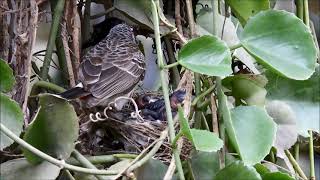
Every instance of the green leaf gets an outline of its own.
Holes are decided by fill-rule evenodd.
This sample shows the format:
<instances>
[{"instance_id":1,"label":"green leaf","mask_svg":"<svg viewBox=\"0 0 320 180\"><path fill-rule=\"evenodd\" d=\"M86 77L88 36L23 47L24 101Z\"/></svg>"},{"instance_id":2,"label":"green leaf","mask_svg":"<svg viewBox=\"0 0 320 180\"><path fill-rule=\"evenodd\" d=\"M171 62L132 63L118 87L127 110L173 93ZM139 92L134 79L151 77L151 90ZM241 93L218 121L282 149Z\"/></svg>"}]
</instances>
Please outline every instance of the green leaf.
<instances>
[{"instance_id":1,"label":"green leaf","mask_svg":"<svg viewBox=\"0 0 320 180\"><path fill-rule=\"evenodd\" d=\"M300 81L293 80L282 77L275 74L269 71L265 72L269 82L266 87L268 92L267 97L268 100L275 100L280 101L287 106L292 113L291 117L295 118L297 125L299 134L304 136L308 136L307 129L312 129L320 133L319 125L320 127L319 121L320 117L319 113L320 99L319 93L320 95L320 69L318 65L315 73L308 80Z\"/></svg>"},{"instance_id":2,"label":"green leaf","mask_svg":"<svg viewBox=\"0 0 320 180\"><path fill-rule=\"evenodd\" d=\"M261 180L261 176L256 171L254 167L244 165L244 163L240 161L237 161L227 166L218 172L214 179L215 180L226 180L224 179L233 180L237 180L241 179L246 180Z\"/></svg>"},{"instance_id":3,"label":"green leaf","mask_svg":"<svg viewBox=\"0 0 320 180\"><path fill-rule=\"evenodd\" d=\"M255 57L257 61L281 75L291 79L302 80L308 79L314 72L316 64L316 50L311 33L308 28L304 25L302 21L293 14L284 11L272 10L268 10L259 13L250 19L244 29L239 38L243 46L249 53Z\"/></svg>"},{"instance_id":4,"label":"green leaf","mask_svg":"<svg viewBox=\"0 0 320 180\"><path fill-rule=\"evenodd\" d=\"M1 164L1 177L5 180L11 180L24 179L28 180L35 179L41 180L39 179L55 179L58 177L60 170L61 169L57 166L45 161L39 164L35 165L30 164L25 158L20 158L22 159L17 159L11 160Z\"/></svg>"},{"instance_id":5,"label":"green leaf","mask_svg":"<svg viewBox=\"0 0 320 180\"><path fill-rule=\"evenodd\" d=\"M192 140L194 145L196 149L197 150L207 152L212 152L217 151L222 148L223 144L223 141L214 133L206 130L192 129L191 128Z\"/></svg>"},{"instance_id":6,"label":"green leaf","mask_svg":"<svg viewBox=\"0 0 320 180\"><path fill-rule=\"evenodd\" d=\"M1 123L13 132L15 135L19 136L22 130L23 126L23 114L20 107L18 103L11 99L7 96L2 93L0 93L0 108L1 106L0 115ZM2 132L0 132L0 150L2 150L6 147L13 143L14 141L9 138Z\"/></svg>"},{"instance_id":7,"label":"green leaf","mask_svg":"<svg viewBox=\"0 0 320 180\"><path fill-rule=\"evenodd\" d=\"M194 177L194 179L212 179L220 169L219 160L219 154L216 152L206 152L196 151L192 156L190 160L190 162L192 173Z\"/></svg>"},{"instance_id":8,"label":"green leaf","mask_svg":"<svg viewBox=\"0 0 320 180\"><path fill-rule=\"evenodd\" d=\"M178 109L179 117L181 128L183 135L187 137L194 145L196 149L200 151L211 152L219 150L223 145L223 141L214 133L204 130L194 129L190 129L188 122L184 116L182 108L179 105Z\"/></svg>"},{"instance_id":9,"label":"green leaf","mask_svg":"<svg viewBox=\"0 0 320 180\"><path fill-rule=\"evenodd\" d=\"M270 5L269 0L226 0L226 3L231 7L232 11L243 26L245 26L246 23L250 17L254 15L263 10L266 10L270 8Z\"/></svg>"},{"instance_id":10,"label":"green leaf","mask_svg":"<svg viewBox=\"0 0 320 180\"><path fill-rule=\"evenodd\" d=\"M158 160L154 159L150 159L143 165L136 170L136 178L139 179L150 179L152 176L152 180L162 180L165 175L168 168L169 167L162 162ZM174 179L172 180L178 179L177 176L174 175L172 179Z\"/></svg>"},{"instance_id":11,"label":"green leaf","mask_svg":"<svg viewBox=\"0 0 320 180\"><path fill-rule=\"evenodd\" d=\"M28 128L24 136L24 140L40 150L54 157L61 159L67 159L70 155L74 148L74 142L77 140L79 127L78 123L78 119L73 107L64 99L48 94L41 94L40 97L40 108L38 113L35 118L31 124ZM23 152L26 158L32 163L38 163L43 160L26 149L23 149Z\"/></svg>"},{"instance_id":12,"label":"green leaf","mask_svg":"<svg viewBox=\"0 0 320 180\"><path fill-rule=\"evenodd\" d=\"M242 160L246 165L252 165L257 163L264 159L264 158L269 152L271 148L275 138L276 132L276 125L271 118L264 109L256 106L239 106L232 109L231 112L231 121L224 119L227 133L232 143L236 149Z\"/></svg>"},{"instance_id":13,"label":"green leaf","mask_svg":"<svg viewBox=\"0 0 320 180\"><path fill-rule=\"evenodd\" d=\"M0 59L0 70L1 74L0 79L0 92L6 92L10 91L15 83L15 80L12 69L9 66L4 60Z\"/></svg>"},{"instance_id":14,"label":"green leaf","mask_svg":"<svg viewBox=\"0 0 320 180\"><path fill-rule=\"evenodd\" d=\"M192 173L195 179L200 179L198 180L204 179L204 180L208 179L212 179L220 169L219 156L218 152L209 152L195 151L192 155L190 160L189 161L191 167ZM226 154L226 157L225 162L226 166L234 162L234 157L229 154Z\"/></svg>"},{"instance_id":15,"label":"green leaf","mask_svg":"<svg viewBox=\"0 0 320 180\"><path fill-rule=\"evenodd\" d=\"M255 164L254 166L257 172L262 176L265 174L270 173L270 171L267 167L262 164L258 163L259 164Z\"/></svg>"},{"instance_id":16,"label":"green leaf","mask_svg":"<svg viewBox=\"0 0 320 180\"><path fill-rule=\"evenodd\" d=\"M245 101L247 105L253 105L264 106L265 104L265 100L267 92L264 87L266 85L267 81L267 80L264 76L260 75L243 74L240 74L236 75L227 77L222 80L222 84L228 88L232 90L232 94L233 96L236 100L236 102L240 102L241 100Z\"/></svg>"},{"instance_id":17,"label":"green leaf","mask_svg":"<svg viewBox=\"0 0 320 180\"><path fill-rule=\"evenodd\" d=\"M270 173L267 173L262 176L262 180L295 180L295 178L294 178L289 175L285 173L279 172L274 172Z\"/></svg>"},{"instance_id":18,"label":"green leaf","mask_svg":"<svg viewBox=\"0 0 320 180\"><path fill-rule=\"evenodd\" d=\"M211 76L226 76L232 73L231 64L231 55L230 51L228 47L225 43L214 36L210 36L206 35L192 40L182 47L178 54L179 64L195 72Z\"/></svg>"}]
</instances>

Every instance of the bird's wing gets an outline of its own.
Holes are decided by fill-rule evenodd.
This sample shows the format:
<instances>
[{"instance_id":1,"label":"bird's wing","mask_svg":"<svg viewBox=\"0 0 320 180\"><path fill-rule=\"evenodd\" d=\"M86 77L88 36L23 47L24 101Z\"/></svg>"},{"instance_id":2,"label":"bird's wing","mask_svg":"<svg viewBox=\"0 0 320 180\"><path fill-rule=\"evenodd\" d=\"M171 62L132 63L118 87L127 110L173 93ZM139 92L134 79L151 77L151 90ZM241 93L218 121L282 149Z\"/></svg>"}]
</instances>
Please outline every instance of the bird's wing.
<instances>
[{"instance_id":1,"label":"bird's wing","mask_svg":"<svg viewBox=\"0 0 320 180\"><path fill-rule=\"evenodd\" d=\"M86 58L86 61L82 63L81 69L82 73L82 81L84 81L85 86L88 91L95 97L100 99L101 98L105 99L114 96L118 94L126 94L130 92L133 88L143 77L145 69L144 57L140 50L136 47L124 47L118 46L118 49L110 49L103 54L97 53L93 53ZM101 54L98 57L97 54Z\"/></svg>"}]
</instances>

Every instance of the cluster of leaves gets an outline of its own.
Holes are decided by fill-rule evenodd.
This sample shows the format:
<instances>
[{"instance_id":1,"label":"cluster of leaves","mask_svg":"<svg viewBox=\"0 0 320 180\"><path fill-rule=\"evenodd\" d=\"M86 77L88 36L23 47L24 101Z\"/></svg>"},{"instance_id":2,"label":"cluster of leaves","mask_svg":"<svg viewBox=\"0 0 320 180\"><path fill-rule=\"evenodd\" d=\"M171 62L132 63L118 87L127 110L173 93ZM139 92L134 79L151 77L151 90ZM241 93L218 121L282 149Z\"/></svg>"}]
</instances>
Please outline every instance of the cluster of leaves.
<instances>
[{"instance_id":1,"label":"cluster of leaves","mask_svg":"<svg viewBox=\"0 0 320 180\"><path fill-rule=\"evenodd\" d=\"M293 145L296 141L297 133L292 132L294 138L287 142L283 142L281 134L287 133L288 126L297 123L300 135L305 135L308 129L319 131L319 125L315 124L319 118L317 111L320 100L318 96L320 90L318 85L319 69L316 65L316 50L311 33L301 20L294 15L284 11L269 10L269 0L240 2L236 0L227 0L235 15L244 27L238 38L240 46L267 70L264 75L242 74L232 75L231 62L232 57L235 53L233 48L228 47L227 42L212 34L213 30L200 23L202 18L213 12L206 11L198 16L199 23L207 32L203 36L191 40L178 52L178 64L194 72L209 76L217 77L217 84L216 93L218 97L218 103L220 119L220 127L225 129L229 142L228 147L236 152L237 156L226 155L225 167L221 169L219 165L219 155L217 151L226 143L215 134L205 130L190 129L188 121L179 107L179 116L181 129L177 137L184 136L193 143L196 150L188 162L190 166L189 172L196 179L220 179L241 177L243 179L294 179L289 174L278 172L272 172L259 163L268 155L272 147L276 148L279 154ZM57 158L67 160L74 149L74 143L78 137L78 123L76 114L72 106L65 100L49 94L40 94L39 99L39 108L37 113L23 135L23 140L45 153ZM1 176L9 179L19 177L45 179L55 179L60 172L60 168L45 161L24 148L23 153L26 159L18 159L1 164ZM18 104L3 93L10 91L14 83L12 71L4 61L0 61L0 69L2 74L0 80L1 129L5 126L18 136L21 134L23 125L23 114ZM148 27L153 28L150 18L150 4L143 0L138 1L120 0L115 2L115 7ZM162 178L168 167L156 160L151 160L146 164L137 170L137 179L147 177ZM1 131L1 150L14 143ZM236 107L231 107L225 94L225 89L229 90L235 100ZM307 120L305 114L311 115ZM162 33L167 29L163 28Z\"/></svg>"},{"instance_id":2,"label":"cluster of leaves","mask_svg":"<svg viewBox=\"0 0 320 180\"><path fill-rule=\"evenodd\" d=\"M53 95L47 94L41 94L39 97L40 106L36 115L26 130L23 136L23 140L45 153L57 158L65 160L70 157L71 152L74 150L74 142L77 141L79 128L77 116L72 105L65 100ZM36 155L25 149L22 149L25 158L12 160L1 164L1 177L8 179L18 179L22 177L26 179L55 179L59 174L61 168L46 161ZM23 129L24 119L23 113L18 103L11 99L3 93L11 90L15 82L12 70L4 60L0 60L0 69L2 73L0 84L0 88L1 92L0 96L1 116L1 129L5 126L15 134L19 137ZM8 137L1 130L1 143L0 150L3 150L14 142Z\"/></svg>"}]
</instances>

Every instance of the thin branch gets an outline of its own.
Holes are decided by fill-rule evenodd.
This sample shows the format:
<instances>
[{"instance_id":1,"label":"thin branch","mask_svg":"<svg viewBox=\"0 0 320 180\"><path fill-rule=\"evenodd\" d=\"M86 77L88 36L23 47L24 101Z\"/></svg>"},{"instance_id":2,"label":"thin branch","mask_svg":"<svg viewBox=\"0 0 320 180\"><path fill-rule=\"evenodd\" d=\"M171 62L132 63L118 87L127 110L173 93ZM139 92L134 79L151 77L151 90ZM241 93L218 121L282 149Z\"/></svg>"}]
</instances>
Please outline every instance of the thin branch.
<instances>
[{"instance_id":1,"label":"thin branch","mask_svg":"<svg viewBox=\"0 0 320 180\"><path fill-rule=\"evenodd\" d=\"M304 19L304 22L308 28L310 28L309 17L309 11L308 4L308 0L303 0L304 14L303 18L304 17L303 21Z\"/></svg>"},{"instance_id":2,"label":"thin branch","mask_svg":"<svg viewBox=\"0 0 320 180\"><path fill-rule=\"evenodd\" d=\"M285 150L285 153L289 160L295 170L299 175L300 176L304 179L306 180L308 179L306 175L304 173L299 165L293 157L289 150Z\"/></svg>"},{"instance_id":3,"label":"thin branch","mask_svg":"<svg viewBox=\"0 0 320 180\"><path fill-rule=\"evenodd\" d=\"M166 47L169 59L169 63L173 64L173 63L177 62L174 54L173 47L172 43L169 37L165 35L164 40ZM179 71L177 67L173 67L170 71L171 72L171 76L173 87L174 90L178 85L180 80L180 75Z\"/></svg>"},{"instance_id":4,"label":"thin branch","mask_svg":"<svg viewBox=\"0 0 320 180\"><path fill-rule=\"evenodd\" d=\"M178 63L180 62L176 62L172 63L168 65L163 66L163 69L167 69L175 67L180 64Z\"/></svg>"},{"instance_id":5,"label":"thin branch","mask_svg":"<svg viewBox=\"0 0 320 180\"><path fill-rule=\"evenodd\" d=\"M177 28L179 33L182 34L183 34L183 31L181 21L180 8L181 10L180 5L180 0L175 0L175 19Z\"/></svg>"},{"instance_id":6,"label":"thin branch","mask_svg":"<svg viewBox=\"0 0 320 180\"><path fill-rule=\"evenodd\" d=\"M50 63L51 61L54 44L57 34L60 20L63 13L64 3L65 5L65 0L58 0L55 7L54 8L54 13L53 20L51 26L49 39L47 45L45 57L43 65L41 69L41 77L45 82L48 78L48 75Z\"/></svg>"},{"instance_id":7,"label":"thin branch","mask_svg":"<svg viewBox=\"0 0 320 180\"><path fill-rule=\"evenodd\" d=\"M62 17L61 20L61 22L59 26L58 27L58 36L56 36L55 41L57 51L56 53L58 57L59 66L61 71L62 71L62 76L63 84L65 87L68 83L68 70L66 66L66 53L68 53L69 52L65 52L64 45L62 41L62 37L66 34L62 33L63 32L63 28L65 28L65 19L64 21ZM53 10L56 5L56 1L50 1L51 8L52 12ZM54 18L54 14L52 14L53 19ZM65 15L65 10L64 13Z\"/></svg>"},{"instance_id":8,"label":"thin branch","mask_svg":"<svg viewBox=\"0 0 320 180\"><path fill-rule=\"evenodd\" d=\"M39 157L59 167L67 169L78 172L89 174L111 175L117 174L117 172L113 171L91 169L75 166L68 164L63 160L59 160L52 157L44 153L31 145L20 138L16 135L14 133L1 123L0 124L0 130L11 139L15 141L15 142Z\"/></svg>"},{"instance_id":9,"label":"thin branch","mask_svg":"<svg viewBox=\"0 0 320 180\"><path fill-rule=\"evenodd\" d=\"M91 0L86 0L85 2L85 6L83 22L82 27L83 27L82 30L82 42L87 42L89 40L90 36L90 18L91 10L90 8L91 4Z\"/></svg>"},{"instance_id":10,"label":"thin branch","mask_svg":"<svg viewBox=\"0 0 320 180\"><path fill-rule=\"evenodd\" d=\"M213 132L219 135L218 119L217 116L217 108L216 99L214 95L212 94L210 99L211 101L211 106L212 122L212 126Z\"/></svg>"},{"instance_id":11,"label":"thin branch","mask_svg":"<svg viewBox=\"0 0 320 180\"><path fill-rule=\"evenodd\" d=\"M312 130L307 131L309 132L309 151L310 167L310 180L315 180L315 171L314 156L313 138L313 134Z\"/></svg>"},{"instance_id":12,"label":"thin branch","mask_svg":"<svg viewBox=\"0 0 320 180\"><path fill-rule=\"evenodd\" d=\"M166 114L168 124L169 132L169 138L171 143L172 143L174 138L175 138L175 132L172 115L170 102L168 85L165 78L165 73L162 69L160 72L161 84L164 98L165 102ZM159 0L152 0L151 3L152 12L152 16L154 24L154 30L156 46L157 52L158 64L161 68L163 65L163 57L161 47L160 35L159 24L159 16L158 16L156 3L159 4ZM174 157L175 159L176 167L178 168L179 176L181 180L185 180L184 175L182 168L181 162L178 151L174 149L173 150Z\"/></svg>"},{"instance_id":13,"label":"thin branch","mask_svg":"<svg viewBox=\"0 0 320 180\"><path fill-rule=\"evenodd\" d=\"M71 155L81 163L84 167L92 169L97 169L89 160L76 150L74 150ZM99 175L95 175L95 177L99 180L103 180L107 179L106 177Z\"/></svg>"},{"instance_id":14,"label":"thin branch","mask_svg":"<svg viewBox=\"0 0 320 180\"><path fill-rule=\"evenodd\" d=\"M302 20L304 19L304 11L303 4L303 0L295 0L296 8L296 16Z\"/></svg>"},{"instance_id":15,"label":"thin branch","mask_svg":"<svg viewBox=\"0 0 320 180\"><path fill-rule=\"evenodd\" d=\"M146 148L137 156L136 157L128 166L116 175L114 179L116 179L120 178L123 173L126 172L128 172L125 174L129 174L131 172L127 171L128 169L129 168L135 163L139 161L139 158L140 160L142 156L152 147L156 144L160 142L162 140L159 138L154 141ZM166 130L162 131L161 135L167 136L168 130L169 129L164 129Z\"/></svg>"},{"instance_id":16,"label":"thin branch","mask_svg":"<svg viewBox=\"0 0 320 180\"><path fill-rule=\"evenodd\" d=\"M230 51L236 50L237 49L243 46L241 45L243 44L239 43L234 45L233 45L229 47Z\"/></svg>"},{"instance_id":17,"label":"thin branch","mask_svg":"<svg viewBox=\"0 0 320 180\"><path fill-rule=\"evenodd\" d=\"M167 135L167 132L163 131L161 135L157 142L147 155L145 155L142 159L138 161L128 168L127 173L128 174L137 168L138 168L144 164L154 156L159 149L163 143Z\"/></svg>"},{"instance_id":18,"label":"thin branch","mask_svg":"<svg viewBox=\"0 0 320 180\"><path fill-rule=\"evenodd\" d=\"M68 176L69 180L76 180L72 175L69 170L64 170L65 174Z\"/></svg>"},{"instance_id":19,"label":"thin branch","mask_svg":"<svg viewBox=\"0 0 320 180\"><path fill-rule=\"evenodd\" d=\"M197 105L198 102L203 98L209 94L214 90L215 86L212 86L209 88L204 92L200 94L193 100L192 105L193 106Z\"/></svg>"}]
</instances>

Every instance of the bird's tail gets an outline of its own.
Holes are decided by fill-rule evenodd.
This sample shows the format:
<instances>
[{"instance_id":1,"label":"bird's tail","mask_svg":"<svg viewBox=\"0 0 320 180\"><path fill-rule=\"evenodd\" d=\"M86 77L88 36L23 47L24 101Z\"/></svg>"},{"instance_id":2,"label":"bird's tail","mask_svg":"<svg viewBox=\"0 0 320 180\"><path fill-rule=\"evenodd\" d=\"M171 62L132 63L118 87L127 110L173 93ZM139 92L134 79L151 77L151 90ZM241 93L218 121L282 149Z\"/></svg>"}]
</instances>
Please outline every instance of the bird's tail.
<instances>
[{"instance_id":1,"label":"bird's tail","mask_svg":"<svg viewBox=\"0 0 320 180\"><path fill-rule=\"evenodd\" d=\"M75 99L80 97L87 96L89 93L86 91L84 89L82 85L83 84L78 84L77 86L59 94L57 94L64 98L69 99Z\"/></svg>"}]
</instances>

